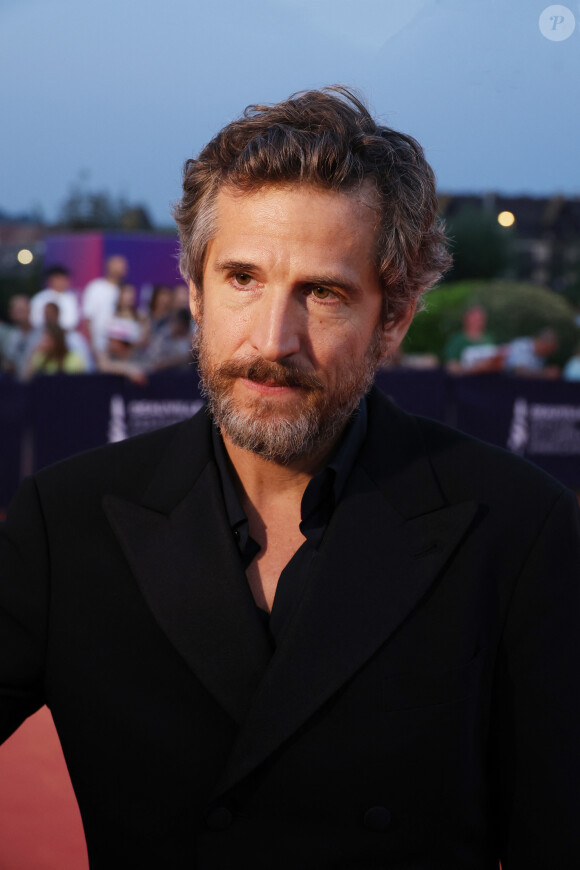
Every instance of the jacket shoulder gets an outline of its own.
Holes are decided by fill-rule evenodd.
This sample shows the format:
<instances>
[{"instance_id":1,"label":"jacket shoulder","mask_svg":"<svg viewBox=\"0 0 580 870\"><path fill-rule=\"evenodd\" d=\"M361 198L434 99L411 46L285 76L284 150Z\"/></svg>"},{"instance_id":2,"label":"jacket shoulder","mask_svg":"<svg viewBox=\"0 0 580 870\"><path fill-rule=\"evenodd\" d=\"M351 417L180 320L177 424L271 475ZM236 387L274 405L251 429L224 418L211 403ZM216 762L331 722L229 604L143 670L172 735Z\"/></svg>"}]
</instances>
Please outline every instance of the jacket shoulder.
<instances>
[{"instance_id":1,"label":"jacket shoulder","mask_svg":"<svg viewBox=\"0 0 580 870\"><path fill-rule=\"evenodd\" d=\"M564 493L571 493L562 483L528 460L515 454L504 448L487 443L453 428L435 421L417 416L415 420L420 432L433 468L446 494L450 499L471 496L488 498L500 496L505 502L513 501L520 503L528 497L551 504Z\"/></svg>"},{"instance_id":2,"label":"jacket shoulder","mask_svg":"<svg viewBox=\"0 0 580 870\"><path fill-rule=\"evenodd\" d=\"M191 464L190 460L205 452L210 424L202 408L194 417L178 423L78 454L58 462L39 471L34 476L40 492L87 493L115 492L130 498L139 498L146 488L152 476L166 457L172 453L178 456L184 468Z\"/></svg>"},{"instance_id":3,"label":"jacket shoulder","mask_svg":"<svg viewBox=\"0 0 580 870\"><path fill-rule=\"evenodd\" d=\"M417 488L425 486L429 480L434 480L444 502L451 503L470 500L519 507L530 501L547 509L563 493L572 494L563 484L527 460L503 448L489 444L442 423L406 412L374 389L369 396L369 435L370 457L375 466L381 467L384 477L400 477L408 487L411 481L416 492L407 494L406 501L420 497Z\"/></svg>"}]
</instances>

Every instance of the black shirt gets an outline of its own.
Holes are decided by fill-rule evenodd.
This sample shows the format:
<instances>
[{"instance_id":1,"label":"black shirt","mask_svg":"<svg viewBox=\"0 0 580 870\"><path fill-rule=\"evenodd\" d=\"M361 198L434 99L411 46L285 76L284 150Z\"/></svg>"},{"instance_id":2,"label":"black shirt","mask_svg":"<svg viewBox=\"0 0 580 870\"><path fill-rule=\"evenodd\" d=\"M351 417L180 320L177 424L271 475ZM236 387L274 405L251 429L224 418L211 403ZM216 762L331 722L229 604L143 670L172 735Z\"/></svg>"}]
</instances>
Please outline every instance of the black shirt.
<instances>
[{"instance_id":1,"label":"black shirt","mask_svg":"<svg viewBox=\"0 0 580 870\"><path fill-rule=\"evenodd\" d=\"M347 479L360 448L366 437L367 423L366 399L363 398L344 431L325 468L308 483L301 502L301 514L300 531L306 539L282 571L278 583L271 614L258 608L262 620L268 631L272 645L276 646L306 587L310 570L333 512L342 494ZM250 535L249 524L234 485L229 460L219 429L213 426L213 447L220 476L227 517L239 551L244 572L260 550L260 546Z\"/></svg>"}]
</instances>

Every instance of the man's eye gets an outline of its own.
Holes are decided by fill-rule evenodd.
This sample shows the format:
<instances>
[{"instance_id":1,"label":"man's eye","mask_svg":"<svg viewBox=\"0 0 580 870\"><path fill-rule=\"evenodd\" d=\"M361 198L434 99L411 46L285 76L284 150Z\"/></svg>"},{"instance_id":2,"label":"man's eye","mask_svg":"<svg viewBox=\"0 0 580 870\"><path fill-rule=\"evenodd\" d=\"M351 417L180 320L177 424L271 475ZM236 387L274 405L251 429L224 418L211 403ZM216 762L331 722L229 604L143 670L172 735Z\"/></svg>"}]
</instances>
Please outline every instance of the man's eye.
<instances>
[{"instance_id":1,"label":"man's eye","mask_svg":"<svg viewBox=\"0 0 580 870\"><path fill-rule=\"evenodd\" d=\"M235 275L235 277L237 283L242 286L248 286L252 279L251 276L246 273L239 273Z\"/></svg>"},{"instance_id":2,"label":"man's eye","mask_svg":"<svg viewBox=\"0 0 580 870\"><path fill-rule=\"evenodd\" d=\"M325 287L317 286L312 288L311 292L314 297L321 300L328 299L332 295L332 291Z\"/></svg>"}]
</instances>

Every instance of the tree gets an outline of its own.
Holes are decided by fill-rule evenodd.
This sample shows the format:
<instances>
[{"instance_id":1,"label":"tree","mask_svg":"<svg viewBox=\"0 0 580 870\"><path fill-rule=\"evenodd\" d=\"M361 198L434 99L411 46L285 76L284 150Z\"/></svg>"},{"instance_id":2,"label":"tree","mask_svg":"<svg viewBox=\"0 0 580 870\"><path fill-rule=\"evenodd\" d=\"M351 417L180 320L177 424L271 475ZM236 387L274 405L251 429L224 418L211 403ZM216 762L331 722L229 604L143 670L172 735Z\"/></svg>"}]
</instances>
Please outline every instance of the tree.
<instances>
[{"instance_id":1,"label":"tree","mask_svg":"<svg viewBox=\"0 0 580 870\"><path fill-rule=\"evenodd\" d=\"M571 356L580 338L580 331L575 322L575 312L573 306L561 296L543 287L526 283L501 280L491 281L467 281L443 284L428 293L425 299L427 309L417 314L405 339L405 349L412 353L433 353L440 356L449 337L461 329L462 314L467 307L478 304L484 307L488 315L488 331L500 345L518 337L533 336L546 327L553 328L559 336L560 346L556 360L561 363Z\"/></svg>"},{"instance_id":2,"label":"tree","mask_svg":"<svg viewBox=\"0 0 580 870\"><path fill-rule=\"evenodd\" d=\"M105 229L151 230L153 226L145 206L138 204L129 204L124 197L114 197L107 192L90 190L87 185L88 173L84 172L71 185L68 195L60 207L59 226L69 229Z\"/></svg>"},{"instance_id":3,"label":"tree","mask_svg":"<svg viewBox=\"0 0 580 870\"><path fill-rule=\"evenodd\" d=\"M453 267L448 277L453 281L469 279L490 279L503 275L510 265L513 257L512 235L508 229L500 227L494 214L468 206L458 212L456 216L447 220L447 230L451 239L454 262Z\"/></svg>"}]
</instances>

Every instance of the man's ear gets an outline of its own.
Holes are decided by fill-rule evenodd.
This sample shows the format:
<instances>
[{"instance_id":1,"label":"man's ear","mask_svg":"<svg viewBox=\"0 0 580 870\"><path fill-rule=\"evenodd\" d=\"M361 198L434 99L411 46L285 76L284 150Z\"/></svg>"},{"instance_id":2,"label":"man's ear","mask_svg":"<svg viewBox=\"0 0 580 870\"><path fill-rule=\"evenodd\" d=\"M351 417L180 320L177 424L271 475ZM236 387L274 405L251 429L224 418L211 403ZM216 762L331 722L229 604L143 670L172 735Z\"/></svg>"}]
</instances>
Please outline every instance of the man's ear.
<instances>
[{"instance_id":1,"label":"man's ear","mask_svg":"<svg viewBox=\"0 0 580 870\"><path fill-rule=\"evenodd\" d=\"M406 310L395 320L387 321L384 326L384 348L380 359L383 359L394 354L399 347L405 336L410 326L416 311L417 303L415 299Z\"/></svg>"},{"instance_id":2,"label":"man's ear","mask_svg":"<svg viewBox=\"0 0 580 870\"><path fill-rule=\"evenodd\" d=\"M202 305L201 298L201 294L198 290L197 286L191 278L188 280L190 308L192 316L196 323L199 323L201 316Z\"/></svg>"}]
</instances>

